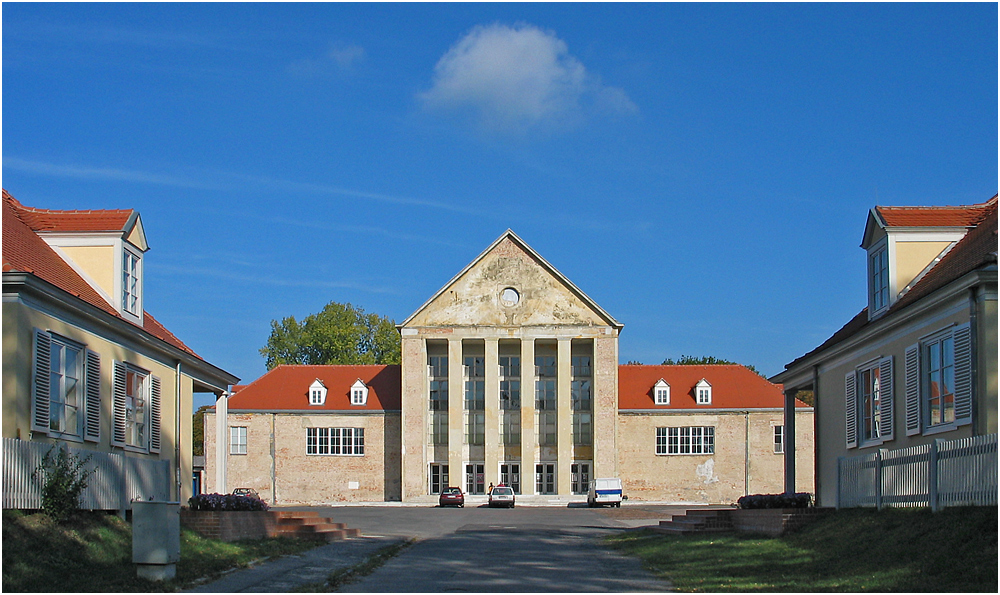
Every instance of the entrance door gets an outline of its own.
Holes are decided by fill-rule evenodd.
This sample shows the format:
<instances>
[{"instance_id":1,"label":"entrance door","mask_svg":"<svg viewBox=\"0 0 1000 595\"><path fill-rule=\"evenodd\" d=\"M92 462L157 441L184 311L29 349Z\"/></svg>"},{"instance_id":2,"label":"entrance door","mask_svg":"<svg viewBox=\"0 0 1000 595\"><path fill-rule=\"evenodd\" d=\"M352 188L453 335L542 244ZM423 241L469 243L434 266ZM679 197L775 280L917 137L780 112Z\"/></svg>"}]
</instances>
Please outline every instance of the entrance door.
<instances>
[{"instance_id":1,"label":"entrance door","mask_svg":"<svg viewBox=\"0 0 1000 595\"><path fill-rule=\"evenodd\" d=\"M466 465L466 493L471 494L485 494L484 479L484 473L485 465L481 463L471 463Z\"/></svg>"},{"instance_id":2,"label":"entrance door","mask_svg":"<svg viewBox=\"0 0 1000 595\"><path fill-rule=\"evenodd\" d=\"M590 471L591 463L573 463L571 466L571 489L574 494L583 494L588 493L591 475Z\"/></svg>"},{"instance_id":3,"label":"entrance door","mask_svg":"<svg viewBox=\"0 0 1000 595\"><path fill-rule=\"evenodd\" d=\"M430 494L440 494L443 489L449 487L449 478L448 465L444 464L432 463L430 466L429 480L430 484L429 486Z\"/></svg>"},{"instance_id":4,"label":"entrance door","mask_svg":"<svg viewBox=\"0 0 1000 595\"><path fill-rule=\"evenodd\" d=\"M515 494L521 494L520 475L520 464L500 464L500 483L504 484L512 488Z\"/></svg>"},{"instance_id":5,"label":"entrance door","mask_svg":"<svg viewBox=\"0 0 1000 595\"><path fill-rule=\"evenodd\" d=\"M536 494L554 494L556 490L555 477L555 463L541 463L536 465Z\"/></svg>"}]
</instances>

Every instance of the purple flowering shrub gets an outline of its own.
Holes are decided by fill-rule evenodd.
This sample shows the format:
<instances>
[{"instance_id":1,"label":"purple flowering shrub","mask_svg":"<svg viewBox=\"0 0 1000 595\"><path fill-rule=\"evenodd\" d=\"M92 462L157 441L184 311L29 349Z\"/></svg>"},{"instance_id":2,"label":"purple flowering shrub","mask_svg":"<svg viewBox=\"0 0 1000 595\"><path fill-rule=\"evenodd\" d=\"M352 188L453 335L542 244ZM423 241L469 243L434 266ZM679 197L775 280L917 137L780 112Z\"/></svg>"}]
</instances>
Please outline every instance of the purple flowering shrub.
<instances>
[{"instance_id":1,"label":"purple flowering shrub","mask_svg":"<svg viewBox=\"0 0 1000 595\"><path fill-rule=\"evenodd\" d=\"M764 509L787 508L807 508L812 505L812 496L808 493L797 493L793 494L760 494L743 496L738 499L737 503L740 509Z\"/></svg>"},{"instance_id":2,"label":"purple flowering shrub","mask_svg":"<svg viewBox=\"0 0 1000 595\"><path fill-rule=\"evenodd\" d=\"M269 509L269 505L260 499L251 496L213 493L214 494L200 494L189 499L189 509L195 511L265 511Z\"/></svg>"}]
</instances>

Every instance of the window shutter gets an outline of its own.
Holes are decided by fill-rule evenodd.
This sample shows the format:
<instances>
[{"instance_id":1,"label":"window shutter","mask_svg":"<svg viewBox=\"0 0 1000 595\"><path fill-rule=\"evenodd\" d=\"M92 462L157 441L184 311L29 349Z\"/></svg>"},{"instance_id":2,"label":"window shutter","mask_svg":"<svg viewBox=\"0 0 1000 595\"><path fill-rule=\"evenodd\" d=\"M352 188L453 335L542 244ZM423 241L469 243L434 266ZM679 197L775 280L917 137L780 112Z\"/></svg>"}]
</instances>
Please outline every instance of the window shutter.
<instances>
[{"instance_id":1,"label":"window shutter","mask_svg":"<svg viewBox=\"0 0 1000 595\"><path fill-rule=\"evenodd\" d=\"M113 365L113 425L111 442L113 446L119 446L124 447L126 439L126 393L127 371L125 364L114 360Z\"/></svg>"},{"instance_id":2,"label":"window shutter","mask_svg":"<svg viewBox=\"0 0 1000 595\"><path fill-rule=\"evenodd\" d=\"M50 335L44 331L34 329L34 354L32 382L32 408L31 429L40 432L48 432L50 428L50 374L51 340Z\"/></svg>"},{"instance_id":3,"label":"window shutter","mask_svg":"<svg viewBox=\"0 0 1000 595\"><path fill-rule=\"evenodd\" d=\"M150 429L150 451L156 453L160 453L161 433L160 429L161 415L161 382L159 377L150 375L151 385Z\"/></svg>"},{"instance_id":4,"label":"window shutter","mask_svg":"<svg viewBox=\"0 0 1000 595\"><path fill-rule=\"evenodd\" d=\"M881 359L879 364L880 400L880 422L879 426L880 436L883 440L894 440L894 427L893 418L894 412L893 375L894 371L893 364L893 356L888 356Z\"/></svg>"},{"instance_id":5,"label":"window shutter","mask_svg":"<svg viewBox=\"0 0 1000 595\"><path fill-rule=\"evenodd\" d=\"M954 376L955 421L957 425L971 423L973 382L972 375L972 359L971 328L968 323L954 328Z\"/></svg>"},{"instance_id":6,"label":"window shutter","mask_svg":"<svg viewBox=\"0 0 1000 595\"><path fill-rule=\"evenodd\" d=\"M905 412L906 436L921 434L921 409L920 378L920 345L916 344L907 348L905 354Z\"/></svg>"},{"instance_id":7,"label":"window shutter","mask_svg":"<svg viewBox=\"0 0 1000 595\"><path fill-rule=\"evenodd\" d=\"M86 350L86 394L85 441L100 442L101 403L100 398L100 355L94 351Z\"/></svg>"},{"instance_id":8,"label":"window shutter","mask_svg":"<svg viewBox=\"0 0 1000 595\"><path fill-rule=\"evenodd\" d=\"M857 430L856 421L857 413L856 390L856 375L854 371L850 371L845 377L845 409L846 431L846 448L855 448L857 445Z\"/></svg>"}]
</instances>

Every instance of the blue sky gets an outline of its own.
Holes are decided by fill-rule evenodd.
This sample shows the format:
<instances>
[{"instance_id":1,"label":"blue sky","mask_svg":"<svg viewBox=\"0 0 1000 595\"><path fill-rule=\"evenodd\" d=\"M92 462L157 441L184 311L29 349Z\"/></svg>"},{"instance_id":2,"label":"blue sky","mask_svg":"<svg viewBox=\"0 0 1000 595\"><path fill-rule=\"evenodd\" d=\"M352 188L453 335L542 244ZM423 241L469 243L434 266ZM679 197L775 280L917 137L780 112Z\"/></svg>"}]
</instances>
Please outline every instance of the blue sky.
<instances>
[{"instance_id":1,"label":"blue sky","mask_svg":"<svg viewBox=\"0 0 1000 595\"><path fill-rule=\"evenodd\" d=\"M138 208L152 249L145 257L146 308L204 358L249 382L264 373L263 347L273 318L307 316L331 301L349 302L401 322L502 233L511 229L625 326L620 343L620 359L654 363L684 354L715 356L753 365L768 376L823 341L864 306L864 255L859 246L868 208L883 205L968 204L986 201L998 191L997 4L21 4L3 3L3 186L25 205L59 209Z\"/></svg>"}]
</instances>

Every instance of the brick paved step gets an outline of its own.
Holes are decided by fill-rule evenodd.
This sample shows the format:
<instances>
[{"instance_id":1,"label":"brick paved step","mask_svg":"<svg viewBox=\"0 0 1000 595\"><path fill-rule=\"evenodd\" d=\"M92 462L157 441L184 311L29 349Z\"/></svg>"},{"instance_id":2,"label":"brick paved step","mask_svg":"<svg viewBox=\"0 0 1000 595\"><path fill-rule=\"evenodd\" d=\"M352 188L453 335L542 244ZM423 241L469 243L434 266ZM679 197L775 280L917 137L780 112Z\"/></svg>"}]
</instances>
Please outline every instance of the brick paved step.
<instances>
[{"instance_id":1,"label":"brick paved step","mask_svg":"<svg viewBox=\"0 0 1000 595\"><path fill-rule=\"evenodd\" d=\"M315 512L307 511L273 511L277 519L276 535L281 536L322 536L328 541L332 541L361 536L360 530L347 528L345 523L335 523Z\"/></svg>"}]
</instances>

